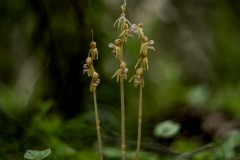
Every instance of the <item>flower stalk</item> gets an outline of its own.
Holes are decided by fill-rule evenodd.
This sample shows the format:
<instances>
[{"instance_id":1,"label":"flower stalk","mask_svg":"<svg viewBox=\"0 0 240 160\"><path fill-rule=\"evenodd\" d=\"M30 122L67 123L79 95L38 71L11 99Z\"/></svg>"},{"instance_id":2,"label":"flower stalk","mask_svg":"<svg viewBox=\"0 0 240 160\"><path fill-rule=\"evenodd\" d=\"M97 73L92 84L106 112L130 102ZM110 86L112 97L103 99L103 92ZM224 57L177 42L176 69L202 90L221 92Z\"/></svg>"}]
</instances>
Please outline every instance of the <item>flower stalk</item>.
<instances>
[{"instance_id":1,"label":"flower stalk","mask_svg":"<svg viewBox=\"0 0 240 160\"><path fill-rule=\"evenodd\" d=\"M125 160L126 158L126 152L125 135L125 111L124 94L124 81L122 81L128 77L126 76L122 77L121 75L120 80L120 84L121 100L121 143L122 143L121 147L122 151L121 152L122 156L122 160ZM126 64L124 65L122 59L123 61L123 43L121 43L121 54L120 65L120 69L122 68L126 68Z\"/></svg>"},{"instance_id":2,"label":"flower stalk","mask_svg":"<svg viewBox=\"0 0 240 160\"><path fill-rule=\"evenodd\" d=\"M113 79L116 75L117 77L117 82L118 82L120 78L120 87L121 105L121 152L122 160L125 160L126 158L126 152L125 133L125 112L124 93L124 79L127 79L127 74L128 70L126 67L126 65L123 60L123 43L127 41L127 38L128 36L133 37L131 33L132 29L131 27L129 29L128 24L131 26L131 23L128 21L125 15L126 5L126 0L124 0L124 4L121 7L122 11L121 15L115 22L113 26L114 27L117 23L118 28L121 30L120 39L115 40L114 44L112 43L111 42L108 46L113 49L112 53L111 54L115 57L119 59L120 63L120 67L115 73L112 77Z\"/></svg>"},{"instance_id":3,"label":"flower stalk","mask_svg":"<svg viewBox=\"0 0 240 160\"><path fill-rule=\"evenodd\" d=\"M145 36L144 35L143 28L143 24L141 23L136 26L135 24L134 27L134 32L138 34L139 37L141 37L141 46L140 51L139 53L140 57L135 66L136 69L138 65L140 62L140 68L136 70L136 75L135 75L131 78L129 82L134 78L134 87L136 87L139 85L140 85L139 90L139 104L138 121L138 132L137 141L136 156L136 160L139 160L140 155L141 137L142 119L142 95L144 84L143 71L147 71L149 69L147 55L148 49L150 49L155 50L153 46L150 46L154 44L154 41L152 40L149 41L147 37Z\"/></svg>"},{"instance_id":4,"label":"flower stalk","mask_svg":"<svg viewBox=\"0 0 240 160\"><path fill-rule=\"evenodd\" d=\"M125 140L125 116L124 95L124 82L123 80L127 78L126 74L128 70L127 71L126 65L123 61L123 43L127 41L127 37L129 37L133 38L133 34L131 33L137 33L139 38L141 38L140 58L135 66L136 69L138 65L140 62L140 68L136 70L136 75L135 75L131 78L129 82L134 79L134 87L136 87L140 84L139 95L139 105L138 126L138 133L136 155L136 159L138 160L139 159L140 151L141 135L142 113L142 91L144 86L143 71L145 71L149 69L148 63L147 54L148 49L155 49L150 45L155 44L153 40L148 41L148 37L144 36L143 28L143 24L141 23L137 25L135 24L131 24L127 19L125 15L126 4L126 0L124 0L124 4L121 6L122 10L122 14L121 15L115 22L113 26L113 27L117 24L118 28L122 29L121 30L120 39L115 40L114 44L110 43L108 46L113 49L112 54L114 56L120 60L120 69L118 69L112 77L113 79L116 75L117 77L117 81L118 83L120 77L121 110L121 124L122 154L122 160L125 160L125 152L126 147Z\"/></svg>"},{"instance_id":5,"label":"flower stalk","mask_svg":"<svg viewBox=\"0 0 240 160\"><path fill-rule=\"evenodd\" d=\"M122 143L121 147L122 151L121 152L122 156L122 160L125 160L126 158L125 159L126 155L126 151L125 136L125 112L124 97L124 83L123 78L120 78L120 84L121 100L121 143Z\"/></svg>"},{"instance_id":6,"label":"flower stalk","mask_svg":"<svg viewBox=\"0 0 240 160\"><path fill-rule=\"evenodd\" d=\"M139 160L140 151L141 135L142 118L142 92L143 84L141 81L140 85L139 94L139 108L138 123L138 130L137 143L136 156L136 160Z\"/></svg>"},{"instance_id":7,"label":"flower stalk","mask_svg":"<svg viewBox=\"0 0 240 160\"><path fill-rule=\"evenodd\" d=\"M93 92L94 104L95 112L96 126L98 140L99 154L99 159L102 160L103 160L102 144L101 139L100 126L100 122L98 116L97 99L96 101L96 91L94 88Z\"/></svg>"},{"instance_id":8,"label":"flower stalk","mask_svg":"<svg viewBox=\"0 0 240 160\"><path fill-rule=\"evenodd\" d=\"M99 152L99 159L102 160L103 160L103 156L102 145L100 129L100 123L98 115L97 101L96 94L96 88L100 83L99 75L95 70L93 64L93 60L97 60L98 58L98 51L96 47L96 42L93 41L93 29L92 32L92 41L90 45L91 49L89 51L88 57L86 60L86 64L83 65L83 74L87 73L89 77L92 77L92 79L90 83L90 91L93 92L94 107L95 113L96 126L98 142Z\"/></svg>"}]
</instances>

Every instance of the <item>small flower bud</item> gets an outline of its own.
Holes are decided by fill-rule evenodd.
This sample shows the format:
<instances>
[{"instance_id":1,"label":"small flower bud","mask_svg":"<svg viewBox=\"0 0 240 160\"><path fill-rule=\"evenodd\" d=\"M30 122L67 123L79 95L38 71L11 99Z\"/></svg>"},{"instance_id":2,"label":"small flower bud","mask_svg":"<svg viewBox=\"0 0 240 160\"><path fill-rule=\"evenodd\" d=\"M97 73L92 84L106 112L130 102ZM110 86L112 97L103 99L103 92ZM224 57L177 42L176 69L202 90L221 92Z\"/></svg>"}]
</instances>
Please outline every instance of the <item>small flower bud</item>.
<instances>
[{"instance_id":1,"label":"small flower bud","mask_svg":"<svg viewBox=\"0 0 240 160\"><path fill-rule=\"evenodd\" d=\"M123 13L125 13L126 5L126 3L125 3L121 6L122 12Z\"/></svg>"},{"instance_id":2,"label":"small flower bud","mask_svg":"<svg viewBox=\"0 0 240 160\"><path fill-rule=\"evenodd\" d=\"M136 72L137 77L138 76L140 76L144 73L143 72L142 68L139 68Z\"/></svg>"},{"instance_id":3,"label":"small flower bud","mask_svg":"<svg viewBox=\"0 0 240 160\"><path fill-rule=\"evenodd\" d=\"M96 42L92 41L90 45L90 46L92 49L96 48Z\"/></svg>"},{"instance_id":4,"label":"small flower bud","mask_svg":"<svg viewBox=\"0 0 240 160\"><path fill-rule=\"evenodd\" d=\"M90 57L89 56L86 60L86 64L88 65L92 65L92 58Z\"/></svg>"},{"instance_id":5,"label":"small flower bud","mask_svg":"<svg viewBox=\"0 0 240 160\"><path fill-rule=\"evenodd\" d=\"M121 45L121 41L122 40L119 39L115 40L115 44L116 46L120 46Z\"/></svg>"},{"instance_id":6,"label":"small flower bud","mask_svg":"<svg viewBox=\"0 0 240 160\"><path fill-rule=\"evenodd\" d=\"M94 71L93 75L92 76L92 80L90 84L90 91L97 89L96 88L100 83L99 74L98 73Z\"/></svg>"},{"instance_id":7,"label":"small flower bud","mask_svg":"<svg viewBox=\"0 0 240 160\"><path fill-rule=\"evenodd\" d=\"M138 26L139 28L143 28L143 24L141 23L139 23Z\"/></svg>"},{"instance_id":8,"label":"small flower bud","mask_svg":"<svg viewBox=\"0 0 240 160\"><path fill-rule=\"evenodd\" d=\"M143 36L142 39L142 43L147 43L148 42L148 38L145 36Z\"/></svg>"},{"instance_id":9,"label":"small flower bud","mask_svg":"<svg viewBox=\"0 0 240 160\"><path fill-rule=\"evenodd\" d=\"M99 78L99 74L98 73L94 71L93 76L92 74L92 78L97 80Z\"/></svg>"},{"instance_id":10,"label":"small flower bud","mask_svg":"<svg viewBox=\"0 0 240 160\"><path fill-rule=\"evenodd\" d=\"M122 69L126 68L126 64L123 60L120 65L120 69Z\"/></svg>"}]
</instances>

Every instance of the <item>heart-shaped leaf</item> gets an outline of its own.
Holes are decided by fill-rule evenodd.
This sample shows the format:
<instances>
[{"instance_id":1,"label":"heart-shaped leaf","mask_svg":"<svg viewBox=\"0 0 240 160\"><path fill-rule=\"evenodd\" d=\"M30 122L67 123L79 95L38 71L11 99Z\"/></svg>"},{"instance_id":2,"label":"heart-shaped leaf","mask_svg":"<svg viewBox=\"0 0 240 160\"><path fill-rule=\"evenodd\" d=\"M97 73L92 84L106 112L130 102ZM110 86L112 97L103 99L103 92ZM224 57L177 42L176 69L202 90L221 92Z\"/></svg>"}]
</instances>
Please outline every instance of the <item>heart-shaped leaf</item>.
<instances>
[{"instance_id":1,"label":"heart-shaped leaf","mask_svg":"<svg viewBox=\"0 0 240 160\"><path fill-rule=\"evenodd\" d=\"M154 135L158 137L169 138L174 136L179 132L180 128L180 124L174 122L170 120L165 120L167 121L164 121L156 125L154 129Z\"/></svg>"},{"instance_id":2,"label":"heart-shaped leaf","mask_svg":"<svg viewBox=\"0 0 240 160\"><path fill-rule=\"evenodd\" d=\"M40 160L46 157L51 153L51 149L48 149L43 151L31 150L26 150L28 151L24 154L24 158L32 160Z\"/></svg>"}]
</instances>

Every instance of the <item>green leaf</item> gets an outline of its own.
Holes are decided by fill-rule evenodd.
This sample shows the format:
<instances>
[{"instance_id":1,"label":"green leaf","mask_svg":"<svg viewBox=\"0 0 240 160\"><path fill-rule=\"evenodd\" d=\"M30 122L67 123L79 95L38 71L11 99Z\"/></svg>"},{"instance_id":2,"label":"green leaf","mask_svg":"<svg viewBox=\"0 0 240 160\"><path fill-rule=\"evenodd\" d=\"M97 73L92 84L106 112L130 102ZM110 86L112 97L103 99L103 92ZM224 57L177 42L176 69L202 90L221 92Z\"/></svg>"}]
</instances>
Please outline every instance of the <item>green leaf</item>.
<instances>
[{"instance_id":1,"label":"green leaf","mask_svg":"<svg viewBox=\"0 0 240 160\"><path fill-rule=\"evenodd\" d=\"M174 122L170 120L165 120L167 121L164 121L156 125L154 129L154 135L157 137L169 138L174 136L179 132L180 128L180 124Z\"/></svg>"},{"instance_id":2,"label":"green leaf","mask_svg":"<svg viewBox=\"0 0 240 160\"><path fill-rule=\"evenodd\" d=\"M209 88L206 86L202 84L200 85L198 85L193 87L189 89L186 95L188 102L189 103L195 105L202 105L207 102L210 92Z\"/></svg>"},{"instance_id":3,"label":"green leaf","mask_svg":"<svg viewBox=\"0 0 240 160\"><path fill-rule=\"evenodd\" d=\"M28 159L39 160L40 160L46 157L51 153L51 149L48 149L43 151L31 150L26 150L28 151L24 154L24 158Z\"/></svg>"}]
</instances>

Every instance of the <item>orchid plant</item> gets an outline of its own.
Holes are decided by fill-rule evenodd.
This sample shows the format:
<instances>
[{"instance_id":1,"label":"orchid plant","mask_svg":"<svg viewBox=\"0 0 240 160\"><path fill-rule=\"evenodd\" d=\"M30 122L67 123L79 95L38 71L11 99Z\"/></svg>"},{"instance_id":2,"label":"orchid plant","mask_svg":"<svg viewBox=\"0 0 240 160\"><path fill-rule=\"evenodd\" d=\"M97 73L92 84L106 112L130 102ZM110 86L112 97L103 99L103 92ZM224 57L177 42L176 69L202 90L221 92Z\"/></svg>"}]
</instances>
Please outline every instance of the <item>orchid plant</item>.
<instances>
[{"instance_id":1,"label":"orchid plant","mask_svg":"<svg viewBox=\"0 0 240 160\"><path fill-rule=\"evenodd\" d=\"M126 3L126 1L123 2L125 3L121 6L122 12L121 16L116 20L113 26L115 26L117 22L118 24L118 28L120 27L121 30L120 39L115 40L115 44L111 43L108 46L113 49L112 54L114 56L120 60L120 69L118 69L112 77L113 78L117 76L117 82L118 82L120 78L121 98L121 120L122 150L122 160L125 160L125 147L126 149L125 140L125 120L124 91L123 80L127 78L127 74L128 70L126 67L126 65L123 60L123 43L128 41L127 40L128 36L129 37L133 38L133 33L137 33L139 38L141 38L140 58L139 59L135 67L136 69L138 65L140 62L140 68L136 70L136 75L135 75L131 78L129 82L134 78L134 87L136 87L140 84L139 103L139 108L138 129L138 137L137 144L136 159L138 160L139 158L140 149L141 133L142 111L142 87L144 87L144 83L143 72L149 69L147 55L148 49L150 49L155 50L153 46L154 42L153 40L150 40L150 42L146 36L144 36L143 27L143 23L137 24L139 25L133 24L131 24L128 20L125 15ZM130 27L128 25L129 23Z\"/></svg>"},{"instance_id":2,"label":"orchid plant","mask_svg":"<svg viewBox=\"0 0 240 160\"><path fill-rule=\"evenodd\" d=\"M140 68L137 69L136 74L128 81L131 82L134 77L134 87L140 86L139 95L139 108L138 125L138 134L137 143L136 156L136 160L139 160L140 154L141 133L142 115L142 90L144 86L144 84L143 71L147 71L149 69L147 56L148 50L149 49L155 50L153 46L154 42L153 40L148 40L148 39L145 35L144 37L143 27L143 23L139 23L135 28L134 32L138 34L138 35L141 39L141 46L140 51L139 53L140 57L135 66L135 70L140 62Z\"/></svg>"},{"instance_id":3,"label":"orchid plant","mask_svg":"<svg viewBox=\"0 0 240 160\"><path fill-rule=\"evenodd\" d=\"M89 77L92 77L92 79L90 83L90 91L93 92L94 106L95 111L96 127L98 140L99 152L99 159L102 160L103 160L102 142L101 141L100 124L100 122L98 116L97 100L96 97L96 88L100 83L99 75L95 70L93 64L93 60L97 60L98 58L98 51L96 47L96 42L93 41L93 29L92 32L92 41L90 45L91 49L90 50L88 56L86 60L86 64L83 65L83 74L87 73Z\"/></svg>"},{"instance_id":4,"label":"orchid plant","mask_svg":"<svg viewBox=\"0 0 240 160\"><path fill-rule=\"evenodd\" d=\"M120 63L120 67L115 73L112 77L113 78L117 76L117 82L118 82L120 78L121 103L121 146L121 150L122 160L125 160L126 158L125 147L126 149L125 138L125 113L124 94L124 79L127 79L127 75L128 69L126 68L126 64L123 60L123 46L124 42L127 42L127 38L128 36L133 38L133 35L130 33L134 32L135 28L136 28L135 25L131 25L131 24L128 20L125 15L126 5L126 1L124 1L124 3L121 7L122 11L121 15L115 22L113 26L114 28L117 22L118 24L118 28L122 29L121 30L121 33L119 37L122 39L116 39L114 43L115 44L111 43L108 46L113 49L112 54L114 57L118 58ZM128 23L131 27L129 29L128 25Z\"/></svg>"}]
</instances>

